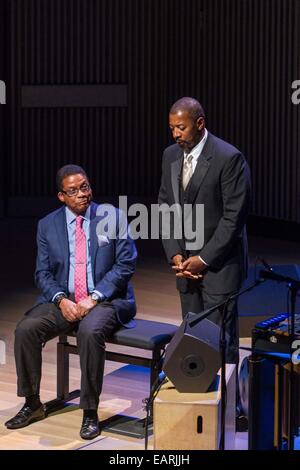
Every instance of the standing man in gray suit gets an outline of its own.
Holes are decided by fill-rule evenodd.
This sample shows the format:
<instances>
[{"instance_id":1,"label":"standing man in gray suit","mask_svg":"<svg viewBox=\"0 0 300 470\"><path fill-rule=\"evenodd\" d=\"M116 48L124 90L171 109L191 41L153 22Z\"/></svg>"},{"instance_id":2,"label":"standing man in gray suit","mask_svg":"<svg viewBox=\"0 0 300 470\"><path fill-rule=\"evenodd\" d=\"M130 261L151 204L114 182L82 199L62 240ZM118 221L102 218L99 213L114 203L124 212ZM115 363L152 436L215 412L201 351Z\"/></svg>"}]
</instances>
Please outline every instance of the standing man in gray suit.
<instances>
[{"instance_id":1,"label":"standing man in gray suit","mask_svg":"<svg viewBox=\"0 0 300 470\"><path fill-rule=\"evenodd\" d=\"M181 239L175 237L173 231L175 224L171 227L170 238L163 238L163 244L168 260L173 266L177 279L177 289L179 290L183 317L189 312L197 313L217 305L239 290L247 274L247 239L245 225L250 203L250 176L249 169L244 157L239 150L208 132L205 126L205 115L201 105L195 98L183 97L172 105L169 116L169 126L176 143L165 149L162 164L162 179L159 194L159 205L166 204L170 206L177 204L182 208L190 206L194 225L198 205L203 205L203 246L193 246L186 237L186 232L191 231L191 227L185 227L187 218L183 218L183 235ZM236 302L231 301L228 306L226 321L226 329L229 335L225 359L230 363L238 363L239 352L238 331L238 319ZM208 319L218 324L221 323L222 309L213 312Z\"/></svg>"}]
</instances>

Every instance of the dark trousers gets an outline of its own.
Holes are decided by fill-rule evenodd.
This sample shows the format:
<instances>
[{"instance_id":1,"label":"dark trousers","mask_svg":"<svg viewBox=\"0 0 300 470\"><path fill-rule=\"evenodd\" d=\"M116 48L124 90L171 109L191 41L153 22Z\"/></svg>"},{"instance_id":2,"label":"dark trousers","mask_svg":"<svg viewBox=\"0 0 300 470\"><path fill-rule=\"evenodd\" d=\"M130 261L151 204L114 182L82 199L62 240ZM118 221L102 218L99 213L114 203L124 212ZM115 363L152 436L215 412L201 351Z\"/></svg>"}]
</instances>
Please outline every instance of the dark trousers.
<instances>
[{"instance_id":1,"label":"dark trousers","mask_svg":"<svg viewBox=\"0 0 300 470\"><path fill-rule=\"evenodd\" d=\"M217 295L208 293L194 282L190 284L188 292L180 293L182 312L183 317L189 312L198 313L215 306L225 301L232 293ZM226 349L226 362L231 363L238 364L239 358L239 344L238 321L238 315L236 301L231 301L228 305L225 326L229 336L229 340ZM222 308L220 308L210 314L207 319L221 326L222 318Z\"/></svg>"},{"instance_id":2,"label":"dark trousers","mask_svg":"<svg viewBox=\"0 0 300 470\"><path fill-rule=\"evenodd\" d=\"M66 320L59 309L52 303L38 305L29 311L16 327L15 336L15 357L18 381L18 396L30 396L39 393L40 389L42 358L42 348L45 343L61 334L76 331L78 350L80 359L81 377L80 409L97 409L103 381L105 354L105 340L120 326L114 309L109 303L96 305L80 322L71 323Z\"/></svg>"}]
</instances>

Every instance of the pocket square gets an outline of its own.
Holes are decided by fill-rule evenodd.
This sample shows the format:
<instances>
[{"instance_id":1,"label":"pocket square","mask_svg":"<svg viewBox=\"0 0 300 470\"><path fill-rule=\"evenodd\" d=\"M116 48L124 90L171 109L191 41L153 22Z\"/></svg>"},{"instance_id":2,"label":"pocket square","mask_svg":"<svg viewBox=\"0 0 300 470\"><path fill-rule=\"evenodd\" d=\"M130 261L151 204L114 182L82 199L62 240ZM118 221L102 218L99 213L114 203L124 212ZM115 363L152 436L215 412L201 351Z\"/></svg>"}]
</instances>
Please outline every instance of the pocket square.
<instances>
[{"instance_id":1,"label":"pocket square","mask_svg":"<svg viewBox=\"0 0 300 470\"><path fill-rule=\"evenodd\" d=\"M105 235L101 235L97 234L98 244L99 247L105 246L105 245L109 244L109 239Z\"/></svg>"}]
</instances>

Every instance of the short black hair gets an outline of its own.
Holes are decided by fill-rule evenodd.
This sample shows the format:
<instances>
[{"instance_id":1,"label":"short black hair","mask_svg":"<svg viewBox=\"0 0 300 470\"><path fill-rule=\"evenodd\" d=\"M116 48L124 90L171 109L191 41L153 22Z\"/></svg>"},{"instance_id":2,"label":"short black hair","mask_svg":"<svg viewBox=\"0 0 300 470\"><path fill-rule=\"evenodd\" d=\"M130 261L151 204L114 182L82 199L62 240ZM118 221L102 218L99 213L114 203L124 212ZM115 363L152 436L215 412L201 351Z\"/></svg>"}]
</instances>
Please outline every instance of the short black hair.
<instances>
[{"instance_id":1,"label":"short black hair","mask_svg":"<svg viewBox=\"0 0 300 470\"><path fill-rule=\"evenodd\" d=\"M205 119L205 114L202 106L199 101L194 98L190 97L184 97L182 98L181 98L173 104L170 110L170 114L176 114L180 111L187 111L190 116L195 120L196 120L200 117L204 117Z\"/></svg>"},{"instance_id":2,"label":"short black hair","mask_svg":"<svg viewBox=\"0 0 300 470\"><path fill-rule=\"evenodd\" d=\"M72 175L79 174L80 174L88 178L87 174L86 173L83 169L83 168L77 165L73 164L67 164L62 167L57 171L56 178L56 183L58 191L62 191L62 183L65 178Z\"/></svg>"}]
</instances>

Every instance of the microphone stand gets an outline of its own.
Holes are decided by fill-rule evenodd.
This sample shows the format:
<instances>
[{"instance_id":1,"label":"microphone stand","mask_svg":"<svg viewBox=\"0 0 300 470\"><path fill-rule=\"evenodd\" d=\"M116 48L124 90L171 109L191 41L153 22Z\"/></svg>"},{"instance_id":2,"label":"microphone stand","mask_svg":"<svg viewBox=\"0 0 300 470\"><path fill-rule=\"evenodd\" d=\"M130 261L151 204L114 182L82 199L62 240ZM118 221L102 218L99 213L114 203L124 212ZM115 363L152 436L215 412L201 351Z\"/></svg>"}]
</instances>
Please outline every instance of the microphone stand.
<instances>
[{"instance_id":1,"label":"microphone stand","mask_svg":"<svg viewBox=\"0 0 300 470\"><path fill-rule=\"evenodd\" d=\"M246 288L229 296L225 301L214 306L205 311L200 313L193 316L191 320L188 320L188 323L191 328L197 324L202 320L206 318L213 312L221 308L223 309L222 313L221 330L220 348L221 356L221 428L219 450L225 450L225 428L226 406L226 344L227 346L225 324L227 313L229 303L245 293L250 291L265 281L265 279L258 279L252 284Z\"/></svg>"}]
</instances>

